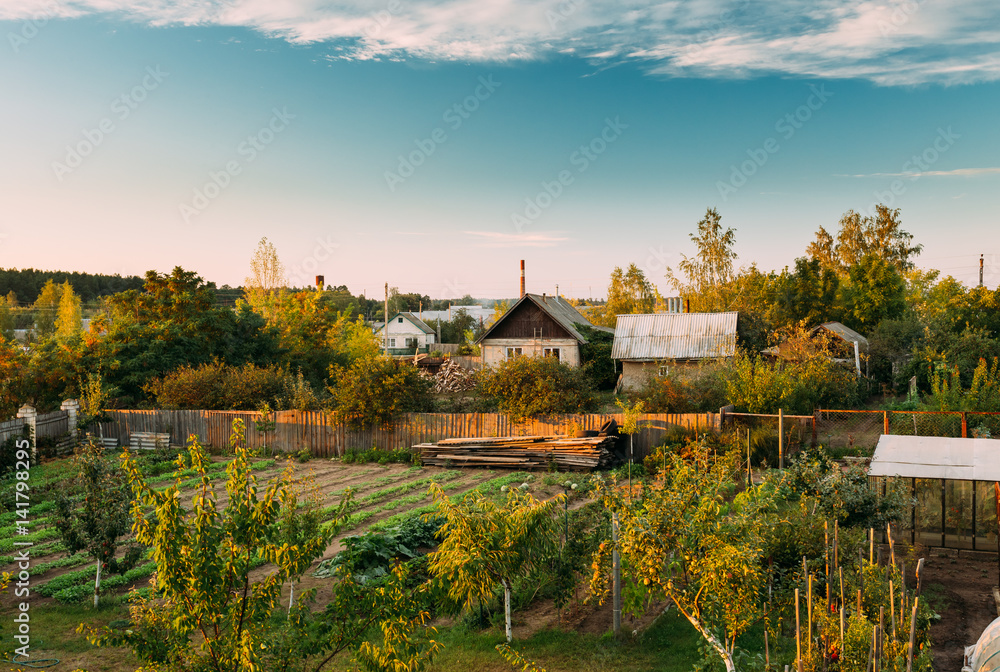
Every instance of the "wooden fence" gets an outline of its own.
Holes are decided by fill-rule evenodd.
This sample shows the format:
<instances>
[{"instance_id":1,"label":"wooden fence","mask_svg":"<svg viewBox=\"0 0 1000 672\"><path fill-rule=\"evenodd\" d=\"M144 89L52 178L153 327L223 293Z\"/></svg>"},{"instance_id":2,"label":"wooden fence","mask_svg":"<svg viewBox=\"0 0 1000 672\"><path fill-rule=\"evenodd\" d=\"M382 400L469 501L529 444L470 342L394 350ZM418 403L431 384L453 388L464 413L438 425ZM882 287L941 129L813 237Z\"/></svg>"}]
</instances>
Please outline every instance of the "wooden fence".
<instances>
[{"instance_id":1,"label":"wooden fence","mask_svg":"<svg viewBox=\"0 0 1000 672\"><path fill-rule=\"evenodd\" d=\"M317 457L341 456L346 452L372 449L391 450L447 438L571 434L579 430L596 430L611 417L622 423L622 414L595 414L561 415L529 420L520 424L511 423L505 415L492 413L446 414L405 414L389 427L370 430L355 430L333 422L325 412L280 411L275 413L276 429L265 436L256 427L257 412L136 410L108 411L113 420L92 429L93 433L117 438L124 446L133 432L158 432L170 434L172 444L184 444L190 435L197 435L203 444L220 448L228 445L233 420L241 418L246 426L247 442L254 449L268 444L278 451L292 452L307 448ZM664 434L672 428L678 427L700 431L718 430L719 416L713 413L695 414L645 414L640 419L642 429L634 436L634 454L638 460L659 443Z\"/></svg>"},{"instance_id":2,"label":"wooden fence","mask_svg":"<svg viewBox=\"0 0 1000 672\"><path fill-rule=\"evenodd\" d=\"M25 420L19 418L15 418L4 422L0 422L0 445L2 443L12 436L20 435L25 424Z\"/></svg>"},{"instance_id":3,"label":"wooden fence","mask_svg":"<svg viewBox=\"0 0 1000 672\"><path fill-rule=\"evenodd\" d=\"M36 439L49 438L59 438L66 434L69 430L68 414L64 411L56 411L51 413L36 416ZM22 417L0 422L0 443L15 435L20 435L26 422Z\"/></svg>"}]
</instances>

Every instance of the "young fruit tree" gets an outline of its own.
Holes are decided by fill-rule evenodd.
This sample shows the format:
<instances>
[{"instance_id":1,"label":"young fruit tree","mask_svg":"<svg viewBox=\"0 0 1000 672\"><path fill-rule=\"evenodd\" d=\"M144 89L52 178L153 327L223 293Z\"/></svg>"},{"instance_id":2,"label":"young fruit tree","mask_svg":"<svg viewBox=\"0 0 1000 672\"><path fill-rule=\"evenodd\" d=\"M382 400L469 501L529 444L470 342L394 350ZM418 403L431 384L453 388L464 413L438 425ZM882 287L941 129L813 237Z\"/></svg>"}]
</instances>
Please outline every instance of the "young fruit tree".
<instances>
[{"instance_id":1,"label":"young fruit tree","mask_svg":"<svg viewBox=\"0 0 1000 672\"><path fill-rule=\"evenodd\" d=\"M695 441L688 457L671 456L658 478L629 500L617 484L602 483L598 490L607 508L619 515L618 550L621 556L625 585L625 609L637 614L652 600L661 599L671 601L714 650L730 672L735 670L733 659L735 639L760 617L760 597L765 581L761 563L765 531L772 519L774 496L763 489L753 489L733 495L740 477L739 456L714 457L706 446ZM601 602L607 596L612 545L604 542L595 557L591 591Z\"/></svg>"},{"instance_id":2,"label":"young fruit tree","mask_svg":"<svg viewBox=\"0 0 1000 672\"><path fill-rule=\"evenodd\" d=\"M84 551L96 560L97 568L94 589L94 608L98 606L102 573L123 574L135 566L142 556L143 547L133 541L120 543L130 533L132 494L125 472L112 460L105 457L103 447L92 440L80 449L75 459L78 470L74 483L79 492L72 496L64 492L56 499L56 527L69 555ZM125 550L121 557L117 557L119 549Z\"/></svg>"},{"instance_id":3,"label":"young fruit tree","mask_svg":"<svg viewBox=\"0 0 1000 672\"><path fill-rule=\"evenodd\" d=\"M500 504L479 495L468 495L453 503L438 485L432 484L430 490L438 509L427 517L441 516L446 520L438 532L441 544L431 556L429 568L448 588L449 595L468 609L477 601L490 601L499 585L504 589L505 632L508 643L512 640L511 615L511 592L515 578L524 575L538 563L557 551L558 529L555 513L565 494L542 502L538 501L522 488L512 488L507 491L505 501Z\"/></svg>"}]
</instances>

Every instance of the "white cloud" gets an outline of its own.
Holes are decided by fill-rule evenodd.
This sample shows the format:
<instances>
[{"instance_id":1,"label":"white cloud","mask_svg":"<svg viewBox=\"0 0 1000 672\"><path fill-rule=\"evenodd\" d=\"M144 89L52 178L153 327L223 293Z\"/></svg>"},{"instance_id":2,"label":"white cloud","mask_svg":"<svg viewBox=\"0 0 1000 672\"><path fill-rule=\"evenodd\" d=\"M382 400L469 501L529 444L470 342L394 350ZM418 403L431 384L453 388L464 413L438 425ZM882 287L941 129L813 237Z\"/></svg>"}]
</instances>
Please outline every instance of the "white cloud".
<instances>
[{"instance_id":1,"label":"white cloud","mask_svg":"<svg viewBox=\"0 0 1000 672\"><path fill-rule=\"evenodd\" d=\"M955 176L964 177L994 174L1000 174L1000 167L983 167L979 168L966 168L947 170L938 170L899 172L875 173L848 175L838 175L838 177L870 178L871 177L907 177L915 179L919 177L946 177Z\"/></svg>"},{"instance_id":2,"label":"white cloud","mask_svg":"<svg viewBox=\"0 0 1000 672\"><path fill-rule=\"evenodd\" d=\"M543 232L514 234L488 231L464 231L463 233L479 240L480 246L487 247L551 247L570 239L561 235L561 232Z\"/></svg>"},{"instance_id":3,"label":"white cloud","mask_svg":"<svg viewBox=\"0 0 1000 672\"><path fill-rule=\"evenodd\" d=\"M99 13L155 25L215 25L248 27L291 42L329 45L331 58L356 60L381 59L412 59L502 62L543 58L551 54L571 53L599 64L634 61L661 75L687 77L748 77L767 74L865 79L884 85L906 85L932 82L948 84L1000 80L1000 3L991 0L814 0L807 4L794 0L701 0L697 2L676 0L351 0L336 2L316 0L145 0L139 3L122 0L0 0L0 19L25 19L40 16L73 17Z\"/></svg>"}]
</instances>

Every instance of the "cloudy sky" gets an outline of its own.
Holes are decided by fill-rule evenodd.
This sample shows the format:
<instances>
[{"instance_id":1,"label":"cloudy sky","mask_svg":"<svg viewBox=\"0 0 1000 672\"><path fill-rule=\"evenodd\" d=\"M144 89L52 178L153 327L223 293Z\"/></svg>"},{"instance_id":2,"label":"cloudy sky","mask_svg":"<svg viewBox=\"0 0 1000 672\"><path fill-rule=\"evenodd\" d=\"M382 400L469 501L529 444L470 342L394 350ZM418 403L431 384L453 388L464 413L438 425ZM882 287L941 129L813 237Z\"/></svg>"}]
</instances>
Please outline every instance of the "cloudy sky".
<instances>
[{"instance_id":1,"label":"cloudy sky","mask_svg":"<svg viewBox=\"0 0 1000 672\"><path fill-rule=\"evenodd\" d=\"M995 0L880 1L700 0L657 2L638 0L381 0L350 2L303 0L225 0L218 2L1 0L0 5L0 266L129 273L180 265L220 284L240 284L259 238L274 241L294 283L303 284L318 273L357 292L380 293L383 283L436 296L510 296L517 291L518 259L527 260L529 289L582 297L603 295L612 267L635 262L662 286L664 269L692 251L687 237L710 206L737 232L738 262L778 270L801 255L819 225L832 230L847 209L869 211L877 201L901 208L904 224L926 248L920 262L971 283L977 280L978 255L985 254L988 285L1000 284L996 207L1000 186L1000 7Z\"/></svg>"}]
</instances>

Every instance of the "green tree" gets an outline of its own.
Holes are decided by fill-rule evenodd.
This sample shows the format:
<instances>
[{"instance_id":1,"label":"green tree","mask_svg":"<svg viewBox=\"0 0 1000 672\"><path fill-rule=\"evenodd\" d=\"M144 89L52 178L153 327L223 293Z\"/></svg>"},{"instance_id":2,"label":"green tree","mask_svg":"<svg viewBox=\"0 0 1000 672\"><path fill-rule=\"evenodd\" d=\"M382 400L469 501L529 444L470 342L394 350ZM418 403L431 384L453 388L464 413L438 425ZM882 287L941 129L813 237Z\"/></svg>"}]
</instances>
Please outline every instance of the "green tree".
<instances>
[{"instance_id":1,"label":"green tree","mask_svg":"<svg viewBox=\"0 0 1000 672\"><path fill-rule=\"evenodd\" d=\"M737 256L733 249L735 242L735 230L731 228L722 229L721 216L715 208L709 208L703 219L698 222L698 232L689 236L697 251L694 257L684 255L677 267L687 280L682 281L669 267L666 276L669 282L686 298L697 299L699 312L715 312L728 309L721 297L721 289L734 279L733 263Z\"/></svg>"},{"instance_id":2,"label":"green tree","mask_svg":"<svg viewBox=\"0 0 1000 672\"><path fill-rule=\"evenodd\" d=\"M287 282L284 267L273 244L264 236L259 242L250 262L250 275L244 280L244 294L248 303L254 311L269 321L273 320L276 312L275 295L286 286Z\"/></svg>"},{"instance_id":3,"label":"green tree","mask_svg":"<svg viewBox=\"0 0 1000 672\"><path fill-rule=\"evenodd\" d=\"M730 672L736 671L733 660L736 639L762 616L762 595L766 586L763 565L766 532L776 519L774 490L754 488L732 496L735 484L742 476L737 450L716 458L703 442L693 442L688 448L689 460L674 454L668 455L669 464L652 483L643 486L640 496L627 498L616 484L603 483L597 492L607 508L619 517L618 549L627 572L623 572L625 609L640 614L652 599L670 600L712 648ZM595 558L591 593L601 601L606 598L612 544L605 542Z\"/></svg>"},{"instance_id":4,"label":"green tree","mask_svg":"<svg viewBox=\"0 0 1000 672\"><path fill-rule=\"evenodd\" d=\"M818 258L807 259L803 257L796 259L794 271L785 276L775 306L780 322L789 326L803 321L812 326L835 318L837 311L836 302L839 279L834 270L824 266Z\"/></svg>"},{"instance_id":5,"label":"green tree","mask_svg":"<svg viewBox=\"0 0 1000 672\"><path fill-rule=\"evenodd\" d=\"M843 289L845 309L845 320L847 324L864 332L875 328L880 321L887 319L899 319L907 306L904 300L905 288L901 275L891 262L873 255L866 255L857 263L851 266L848 275L848 281Z\"/></svg>"},{"instance_id":6,"label":"green tree","mask_svg":"<svg viewBox=\"0 0 1000 672\"><path fill-rule=\"evenodd\" d=\"M332 598L325 612L315 613L308 608L316 590L306 591L287 619L274 618L282 583L300 576L326 548L344 520L350 497L333 510L333 522L313 536L282 532L282 512L294 507L289 472L261 490L253 473L242 421L235 420L230 445L235 457L226 467L228 503L219 511L208 456L194 437L189 445L187 459L201 481L191 504L182 506L180 472L189 463L180 457L174 483L161 491L149 486L128 450L121 457L135 495L133 530L139 542L152 547L157 569L152 582L158 596L146 599L133 594L130 629L89 628L89 640L98 645L127 647L144 664L144 668L173 672L282 672L323 670L341 650L354 649L362 665L382 665L378 669L421 670L440 645L415 635L428 615L424 612L413 613L413 593L405 589L407 575L400 570L379 586L362 586L342 575L331 585ZM272 564L269 572L258 581L251 580L252 569L264 561ZM384 633L381 644L364 644L373 626Z\"/></svg>"},{"instance_id":7,"label":"green tree","mask_svg":"<svg viewBox=\"0 0 1000 672\"><path fill-rule=\"evenodd\" d=\"M46 282L33 305L35 313L35 331L37 336L44 338L54 333L56 321L64 287L56 284L51 279Z\"/></svg>"},{"instance_id":8,"label":"green tree","mask_svg":"<svg viewBox=\"0 0 1000 672\"><path fill-rule=\"evenodd\" d=\"M435 516L444 517L444 522L438 533L441 543L431 556L429 570L448 587L448 595L468 608L478 602L491 600L498 586L504 590L506 640L512 641L511 612L511 592L516 580L553 554L558 536L554 514L565 495L560 495L543 502L536 501L530 494L518 488L508 489L504 504L497 504L491 499L468 493L458 502L452 502L438 484L432 484L430 490L436 506Z\"/></svg>"},{"instance_id":9,"label":"green tree","mask_svg":"<svg viewBox=\"0 0 1000 672\"><path fill-rule=\"evenodd\" d=\"M873 256L887 263L901 274L914 268L913 260L922 250L923 246L912 244L913 235L903 229L899 209L892 209L882 204L875 206L875 216L865 216L850 209L841 218L836 240L822 227L818 230L815 241L808 246L807 254L818 261L823 268L831 268L844 275L854 266L861 263L865 257Z\"/></svg>"},{"instance_id":10,"label":"green tree","mask_svg":"<svg viewBox=\"0 0 1000 672\"><path fill-rule=\"evenodd\" d=\"M74 486L80 495L71 497L63 493L56 499L56 527L69 556L84 550L97 562L97 569L94 587L94 608L98 606L102 570L115 574L123 574L138 563L144 548L133 542L121 543L130 531L131 523L132 492L125 474L103 454L103 446L91 441L85 445L75 458L77 473ZM121 558L115 556L123 547L124 552Z\"/></svg>"},{"instance_id":11,"label":"green tree","mask_svg":"<svg viewBox=\"0 0 1000 672\"><path fill-rule=\"evenodd\" d=\"M586 373L581 369L571 367L553 357L535 357L519 356L507 359L495 366L480 371L477 382L477 392L483 398L492 402L515 423L523 421L534 416L555 413L568 413L587 412L595 402L594 388Z\"/></svg>"},{"instance_id":12,"label":"green tree","mask_svg":"<svg viewBox=\"0 0 1000 672\"><path fill-rule=\"evenodd\" d=\"M13 307L8 299L4 297L0 297L0 338L9 339L13 339L13 331L15 327L13 312Z\"/></svg>"},{"instance_id":13,"label":"green tree","mask_svg":"<svg viewBox=\"0 0 1000 672\"><path fill-rule=\"evenodd\" d=\"M608 296L606 304L598 309L593 310L591 314L595 324L615 328L617 315L652 313L656 304L657 294L656 289L641 270L633 263L624 271L619 267L615 267L611 275L607 292Z\"/></svg>"},{"instance_id":14,"label":"green tree","mask_svg":"<svg viewBox=\"0 0 1000 672\"><path fill-rule=\"evenodd\" d=\"M366 428L388 425L400 413L430 411L430 399L429 394L432 383L413 366L405 362L398 362L391 358L375 355L370 355L358 359L346 367L332 366L330 372L335 384L329 390L334 400L333 416L336 420L353 427Z\"/></svg>"},{"instance_id":15,"label":"green tree","mask_svg":"<svg viewBox=\"0 0 1000 672\"><path fill-rule=\"evenodd\" d=\"M70 338L81 333L82 318L81 301L67 281L63 286L58 309L58 314L55 325L56 334L61 338Z\"/></svg>"}]
</instances>

